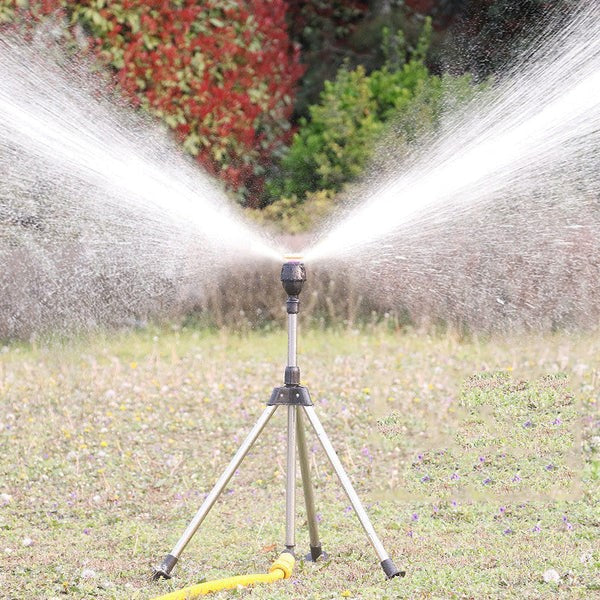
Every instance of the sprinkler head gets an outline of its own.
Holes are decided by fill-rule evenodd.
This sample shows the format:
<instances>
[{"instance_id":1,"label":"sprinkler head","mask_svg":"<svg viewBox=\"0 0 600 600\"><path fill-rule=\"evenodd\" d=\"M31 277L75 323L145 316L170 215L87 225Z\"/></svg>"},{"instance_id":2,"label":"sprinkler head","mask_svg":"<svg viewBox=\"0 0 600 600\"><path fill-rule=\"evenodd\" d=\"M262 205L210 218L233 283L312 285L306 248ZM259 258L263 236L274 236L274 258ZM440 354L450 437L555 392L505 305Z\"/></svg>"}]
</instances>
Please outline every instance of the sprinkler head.
<instances>
[{"instance_id":1,"label":"sprinkler head","mask_svg":"<svg viewBox=\"0 0 600 600\"><path fill-rule=\"evenodd\" d=\"M297 297L301 292L303 284L306 280L306 273L304 265L301 261L301 257L286 257L289 262L284 263L281 272L281 279L284 289L289 297Z\"/></svg>"}]
</instances>

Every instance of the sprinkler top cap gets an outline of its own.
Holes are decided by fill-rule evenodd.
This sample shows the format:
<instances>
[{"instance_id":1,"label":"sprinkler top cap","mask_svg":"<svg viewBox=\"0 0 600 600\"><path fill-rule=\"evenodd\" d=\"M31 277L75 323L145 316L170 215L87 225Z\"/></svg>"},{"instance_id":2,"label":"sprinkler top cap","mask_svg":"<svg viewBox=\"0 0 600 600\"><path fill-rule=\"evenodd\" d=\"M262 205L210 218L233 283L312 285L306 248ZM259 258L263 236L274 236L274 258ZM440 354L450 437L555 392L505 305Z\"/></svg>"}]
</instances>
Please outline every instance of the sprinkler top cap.
<instances>
[{"instance_id":1,"label":"sprinkler top cap","mask_svg":"<svg viewBox=\"0 0 600 600\"><path fill-rule=\"evenodd\" d=\"M284 263L281 272L281 280L284 288L287 294L292 297L298 296L302 289L303 284L306 280L306 271L303 263L296 261L291 261Z\"/></svg>"}]
</instances>

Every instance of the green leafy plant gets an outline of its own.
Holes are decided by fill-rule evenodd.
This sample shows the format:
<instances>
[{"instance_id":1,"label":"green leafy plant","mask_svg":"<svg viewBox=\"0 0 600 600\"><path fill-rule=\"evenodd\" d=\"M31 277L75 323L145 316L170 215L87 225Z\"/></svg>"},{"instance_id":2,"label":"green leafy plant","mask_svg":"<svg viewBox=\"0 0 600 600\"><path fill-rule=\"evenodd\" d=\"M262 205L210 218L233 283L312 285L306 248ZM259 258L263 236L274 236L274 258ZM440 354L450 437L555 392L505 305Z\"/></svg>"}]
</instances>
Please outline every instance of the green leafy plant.
<instances>
[{"instance_id":1,"label":"green leafy plant","mask_svg":"<svg viewBox=\"0 0 600 600\"><path fill-rule=\"evenodd\" d=\"M384 32L384 53L387 61L383 67L368 74L362 65L353 70L341 68L335 80L326 83L319 102L309 108L309 119L301 118L299 130L295 135L289 151L283 159L281 173L270 181L269 190L272 195L304 197L307 192L321 189L340 190L344 184L360 176L372 156L377 141L388 126L393 122L407 142L415 141L419 133L436 126L443 108L447 91L466 97L472 86L470 77L455 78L458 84L454 84L451 77L442 78L431 74L425 64L432 33L431 21L427 19L415 48L407 59L403 35L397 33L392 36L388 31Z\"/></svg>"},{"instance_id":2,"label":"green leafy plant","mask_svg":"<svg viewBox=\"0 0 600 600\"><path fill-rule=\"evenodd\" d=\"M303 200L294 195L281 198L259 210L249 209L246 213L259 224L272 226L275 230L291 234L298 234L314 229L317 224L330 215L335 206L334 198L336 194L329 190L321 190L314 192L309 192Z\"/></svg>"}]
</instances>

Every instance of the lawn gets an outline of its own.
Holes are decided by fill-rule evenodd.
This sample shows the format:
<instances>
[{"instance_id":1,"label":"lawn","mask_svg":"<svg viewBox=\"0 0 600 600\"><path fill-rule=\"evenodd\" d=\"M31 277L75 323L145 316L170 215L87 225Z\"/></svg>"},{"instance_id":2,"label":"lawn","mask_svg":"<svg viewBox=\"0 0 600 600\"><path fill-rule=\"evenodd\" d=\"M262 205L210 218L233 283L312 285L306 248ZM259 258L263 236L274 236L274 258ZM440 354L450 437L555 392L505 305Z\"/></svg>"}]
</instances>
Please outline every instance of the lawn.
<instances>
[{"instance_id":1,"label":"lawn","mask_svg":"<svg viewBox=\"0 0 600 600\"><path fill-rule=\"evenodd\" d=\"M561 335L462 340L450 334L436 335L373 328L361 331L301 331L299 361L318 412L387 549L407 577L386 582L378 562L312 433L308 437L322 541L330 559L314 564L298 561L292 579L265 586L216 594L216 598L294 599L359 598L600 598L600 335ZM151 569L171 548L282 378L286 349L284 332L238 335L192 330L149 329L73 341L66 345L9 345L0 353L0 597L9 599L64 598L144 599L206 579L266 571L282 547L284 531L285 413L280 409L181 558L172 581L150 582ZM300 492L297 540L301 554L309 549Z\"/></svg>"}]
</instances>

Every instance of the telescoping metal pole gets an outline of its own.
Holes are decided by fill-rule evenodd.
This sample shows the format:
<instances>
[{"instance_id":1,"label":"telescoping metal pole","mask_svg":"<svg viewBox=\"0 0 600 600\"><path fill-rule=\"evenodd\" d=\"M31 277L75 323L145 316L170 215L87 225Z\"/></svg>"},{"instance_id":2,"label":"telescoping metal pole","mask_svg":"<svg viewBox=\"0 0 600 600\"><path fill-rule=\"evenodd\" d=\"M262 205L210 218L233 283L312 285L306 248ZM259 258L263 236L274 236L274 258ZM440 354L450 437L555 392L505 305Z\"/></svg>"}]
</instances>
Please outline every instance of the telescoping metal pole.
<instances>
[{"instance_id":1,"label":"telescoping metal pole","mask_svg":"<svg viewBox=\"0 0 600 600\"><path fill-rule=\"evenodd\" d=\"M286 480L286 525L285 546L287 551L294 555L295 541L296 484L296 455L297 433L297 407L294 403L287 407L287 457ZM296 269L296 263L290 263L290 275L293 279L288 292L288 299L286 305L288 320L288 354L285 375L285 382L286 386L299 384L299 369L297 365L297 316L299 305L298 295L303 282L304 270ZM282 278L288 277L285 264L282 270Z\"/></svg>"},{"instance_id":2,"label":"telescoping metal pole","mask_svg":"<svg viewBox=\"0 0 600 600\"><path fill-rule=\"evenodd\" d=\"M297 406L288 406L287 433L287 463L286 486L286 527L285 546L287 551L294 555L295 541L295 517L296 503L295 499L296 487L296 428Z\"/></svg>"},{"instance_id":3,"label":"telescoping metal pole","mask_svg":"<svg viewBox=\"0 0 600 600\"><path fill-rule=\"evenodd\" d=\"M287 367L297 367L297 313L288 313L288 352Z\"/></svg>"},{"instance_id":4,"label":"telescoping metal pole","mask_svg":"<svg viewBox=\"0 0 600 600\"><path fill-rule=\"evenodd\" d=\"M287 512L288 535L289 539L286 545L293 540L292 531L294 524L294 517L292 513L295 509L295 479L296 475L295 452L293 448L294 438L290 430L294 422L296 426L295 443L297 448L302 478L307 518L310 536L310 553L306 558L313 561L317 560L323 553L319 538L313 491L302 414L301 405L312 404L307 390L300 383L300 370L297 363L297 320L299 309L299 295L306 277L305 267L297 257L282 265L281 281L288 295L286 306L288 318L288 357L285 378L285 386L288 398L297 398L288 407L288 443L287 500L286 504ZM297 401L301 396L302 402Z\"/></svg>"}]
</instances>

